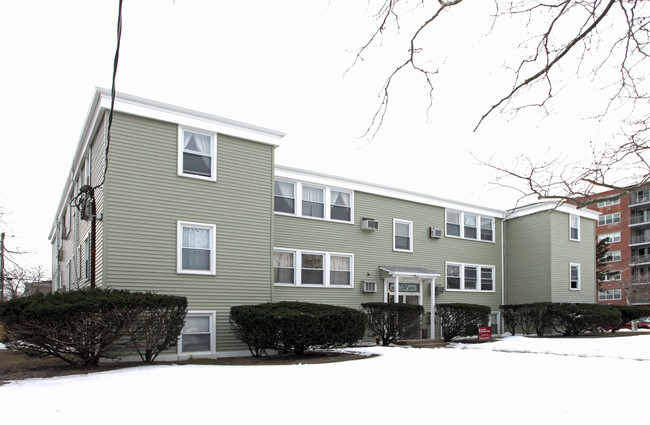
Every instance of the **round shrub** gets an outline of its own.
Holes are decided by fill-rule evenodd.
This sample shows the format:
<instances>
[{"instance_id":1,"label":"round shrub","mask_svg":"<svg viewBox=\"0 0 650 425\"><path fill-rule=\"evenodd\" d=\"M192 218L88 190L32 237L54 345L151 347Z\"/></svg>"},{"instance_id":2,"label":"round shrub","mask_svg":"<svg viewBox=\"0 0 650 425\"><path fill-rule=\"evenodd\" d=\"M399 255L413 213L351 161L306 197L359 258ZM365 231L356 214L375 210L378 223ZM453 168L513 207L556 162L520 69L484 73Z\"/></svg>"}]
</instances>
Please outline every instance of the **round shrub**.
<instances>
[{"instance_id":1,"label":"round shrub","mask_svg":"<svg viewBox=\"0 0 650 425\"><path fill-rule=\"evenodd\" d=\"M611 306L607 305L576 303L551 303L547 311L548 318L554 330L566 336L578 335L588 331L595 331L613 327L621 322L621 312Z\"/></svg>"},{"instance_id":2,"label":"round shrub","mask_svg":"<svg viewBox=\"0 0 650 425\"><path fill-rule=\"evenodd\" d=\"M361 304L363 310L367 313L369 318L368 325L369 330L372 336L380 337L383 346L387 346L400 340L405 339L418 337L420 332L424 310L423 306L417 305L398 303L371 302Z\"/></svg>"},{"instance_id":3,"label":"round shrub","mask_svg":"<svg viewBox=\"0 0 650 425\"><path fill-rule=\"evenodd\" d=\"M461 303L451 303L449 304L442 304L436 305L436 316L439 321L444 341L448 342L458 336L468 336L477 335L479 326L486 326L489 322L489 317L491 310L489 306Z\"/></svg>"},{"instance_id":4,"label":"round shrub","mask_svg":"<svg viewBox=\"0 0 650 425\"><path fill-rule=\"evenodd\" d=\"M235 306L231 308L230 315L231 328L237 337L247 344L252 355L257 356L263 355L268 348L286 352L292 351L297 354L301 354L308 348L341 346L354 344L362 338L365 332L367 320L367 316L364 312L346 307L300 302L277 302L252 305Z\"/></svg>"},{"instance_id":5,"label":"round shrub","mask_svg":"<svg viewBox=\"0 0 650 425\"><path fill-rule=\"evenodd\" d=\"M97 364L101 358L117 358L126 353L135 351L146 361L151 361L162 351L175 345L183 325L188 301L182 297L97 288L47 294L38 294L13 299L0 304L0 319L5 329L4 343L11 349L15 349L33 357L55 356L69 363Z\"/></svg>"}]
</instances>

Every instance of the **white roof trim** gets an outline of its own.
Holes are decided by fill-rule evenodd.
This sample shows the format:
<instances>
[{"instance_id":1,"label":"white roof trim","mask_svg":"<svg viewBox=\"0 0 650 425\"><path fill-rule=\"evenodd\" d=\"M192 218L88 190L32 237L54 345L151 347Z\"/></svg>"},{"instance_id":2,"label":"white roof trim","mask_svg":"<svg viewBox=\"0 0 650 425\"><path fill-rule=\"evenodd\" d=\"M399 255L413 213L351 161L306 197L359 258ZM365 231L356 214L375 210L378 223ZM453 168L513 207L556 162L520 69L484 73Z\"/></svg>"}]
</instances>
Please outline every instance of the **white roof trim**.
<instances>
[{"instance_id":1,"label":"white roof trim","mask_svg":"<svg viewBox=\"0 0 650 425\"><path fill-rule=\"evenodd\" d=\"M544 211L552 212L553 211L558 211L586 218L587 219L597 220L601 213L597 211L585 208L580 209L572 205L566 204L559 205L555 202L541 202L511 209L506 211L506 219L514 218L528 215Z\"/></svg>"},{"instance_id":2,"label":"white roof trim","mask_svg":"<svg viewBox=\"0 0 650 425\"><path fill-rule=\"evenodd\" d=\"M118 92L115 97L114 110L116 111L201 129L270 145L277 147L280 140L286 133L270 129L201 112ZM111 100L111 90L100 88L95 88L91 104L84 122L72 163L48 238L52 241L57 229L57 221L63 212L71 186L80 167L80 161L84 157L90 141L96 132L104 110L110 110Z\"/></svg>"},{"instance_id":3,"label":"white roof trim","mask_svg":"<svg viewBox=\"0 0 650 425\"><path fill-rule=\"evenodd\" d=\"M284 132L274 130L189 109L126 94L117 92L113 110L126 113L174 123L190 127L198 128L262 143L277 146L280 139L285 136ZM111 98L109 90L97 88L97 92L100 96L100 108L110 109Z\"/></svg>"},{"instance_id":4,"label":"white roof trim","mask_svg":"<svg viewBox=\"0 0 650 425\"><path fill-rule=\"evenodd\" d=\"M433 196L385 186L314 172L283 166L275 165L275 177L306 182L363 192L430 205L484 215L499 218L504 217L504 210L495 209Z\"/></svg>"}]
</instances>

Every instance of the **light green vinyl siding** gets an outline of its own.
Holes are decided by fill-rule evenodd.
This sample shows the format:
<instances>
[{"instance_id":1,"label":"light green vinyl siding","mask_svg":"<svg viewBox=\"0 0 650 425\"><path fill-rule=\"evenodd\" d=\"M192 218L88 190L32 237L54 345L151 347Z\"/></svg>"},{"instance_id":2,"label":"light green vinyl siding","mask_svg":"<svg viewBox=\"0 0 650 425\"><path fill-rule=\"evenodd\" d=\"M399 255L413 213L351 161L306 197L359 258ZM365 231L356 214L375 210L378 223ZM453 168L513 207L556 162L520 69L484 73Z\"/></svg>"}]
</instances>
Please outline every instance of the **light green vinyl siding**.
<instances>
[{"instance_id":1,"label":"light green vinyl siding","mask_svg":"<svg viewBox=\"0 0 650 425\"><path fill-rule=\"evenodd\" d=\"M593 303L596 301L595 254L595 221L580 217L580 241L569 241L569 214L555 212L550 216L552 265L551 274L551 289L552 293L551 302ZM569 290L570 263L580 264L580 290Z\"/></svg>"},{"instance_id":2,"label":"light green vinyl siding","mask_svg":"<svg viewBox=\"0 0 650 425\"><path fill-rule=\"evenodd\" d=\"M273 147L222 135L217 138L217 182L177 176L178 128L176 124L116 113L113 123L105 194L104 213L105 251L104 264L106 283L111 287L164 293L188 297L188 310L216 311L217 351L241 350L245 348L229 331L228 318L230 306L268 302L271 297L271 274L272 166ZM177 274L177 220L216 225L216 275Z\"/></svg>"},{"instance_id":3,"label":"light green vinyl siding","mask_svg":"<svg viewBox=\"0 0 650 425\"><path fill-rule=\"evenodd\" d=\"M559 211L543 211L507 220L505 226L506 248L506 304L515 304L547 301L552 302L574 302L591 303L595 302L595 220L580 217L580 241L570 241L569 236L569 214ZM570 263L580 264L581 290L569 290Z\"/></svg>"},{"instance_id":4,"label":"light green vinyl siding","mask_svg":"<svg viewBox=\"0 0 650 425\"><path fill-rule=\"evenodd\" d=\"M505 253L506 265L506 304L512 304L551 301L550 279L551 249L549 229L550 223L550 214L546 211L506 220L504 229L506 240ZM568 224L566 230L568 235Z\"/></svg>"},{"instance_id":5,"label":"light green vinyl siding","mask_svg":"<svg viewBox=\"0 0 650 425\"><path fill-rule=\"evenodd\" d=\"M444 208L361 192L354 192L354 224L349 224L275 214L273 247L292 249L350 253L354 255L354 288L327 288L274 286L274 301L296 300L335 304L358 308L361 303L383 301L385 274L380 273L379 266L417 267L432 270L440 274L436 282L445 283L445 261L495 266L494 280L495 292L449 292L436 296L436 303L464 302L488 305L496 311L501 302L501 257L500 220L495 220L495 243L448 238L434 239L429 237L429 229L432 225L444 230ZM393 251L393 218L413 222L413 252L403 252ZM373 218L379 222L379 229L375 231L361 231L361 218ZM377 294L362 293L362 280L373 280L377 282ZM423 293L423 304L426 311L430 311L430 285L427 279Z\"/></svg>"}]
</instances>

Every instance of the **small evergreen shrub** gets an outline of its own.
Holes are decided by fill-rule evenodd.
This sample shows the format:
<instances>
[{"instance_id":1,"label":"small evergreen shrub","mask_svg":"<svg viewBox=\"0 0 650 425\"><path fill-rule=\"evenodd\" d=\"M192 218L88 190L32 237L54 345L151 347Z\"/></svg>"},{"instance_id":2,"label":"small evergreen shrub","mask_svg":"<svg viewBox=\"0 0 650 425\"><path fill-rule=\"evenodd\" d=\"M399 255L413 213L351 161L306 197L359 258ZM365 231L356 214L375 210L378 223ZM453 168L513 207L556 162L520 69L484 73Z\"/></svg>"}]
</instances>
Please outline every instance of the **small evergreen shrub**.
<instances>
[{"instance_id":1,"label":"small evergreen shrub","mask_svg":"<svg viewBox=\"0 0 650 425\"><path fill-rule=\"evenodd\" d=\"M253 356L262 356L268 348L286 352L292 351L296 354L302 354L306 349L351 345L360 340L365 333L367 321L367 315L361 311L346 307L300 302L278 302L253 305L232 306L230 313L231 328L236 336L246 344Z\"/></svg>"},{"instance_id":2,"label":"small evergreen shrub","mask_svg":"<svg viewBox=\"0 0 650 425\"><path fill-rule=\"evenodd\" d=\"M621 320L621 312L617 309L607 305L574 303L553 303L548 306L547 315L553 330L567 336L577 335L589 331L595 331L605 329L617 325Z\"/></svg>"},{"instance_id":3,"label":"small evergreen shrub","mask_svg":"<svg viewBox=\"0 0 650 425\"><path fill-rule=\"evenodd\" d=\"M183 325L187 303L186 298L99 288L47 294L38 294L13 299L0 304L0 318L5 330L3 341L8 348L17 350L33 357L54 356L71 364L80 363L96 366L101 358L115 359L126 353L137 351L145 361L151 361L162 351L175 345Z\"/></svg>"},{"instance_id":4,"label":"small evergreen shrub","mask_svg":"<svg viewBox=\"0 0 650 425\"><path fill-rule=\"evenodd\" d=\"M441 304L436 306L436 316L440 325L444 341L448 342L458 336L472 336L478 334L478 328L482 326L488 326L491 310L489 306L473 304L457 303Z\"/></svg>"},{"instance_id":5,"label":"small evergreen shrub","mask_svg":"<svg viewBox=\"0 0 650 425\"><path fill-rule=\"evenodd\" d=\"M617 309L621 314L621 321L616 325L611 327L613 333L614 332L622 328L626 324L633 320L637 320L641 318L650 316L650 306L643 306L637 305L633 306L621 305L611 305L610 307Z\"/></svg>"},{"instance_id":6,"label":"small evergreen shrub","mask_svg":"<svg viewBox=\"0 0 650 425\"><path fill-rule=\"evenodd\" d=\"M539 336L543 336L545 331L550 325L547 313L548 307L553 303L545 302L540 302L536 303L503 305L500 308L502 312L502 316L506 322L506 326L510 333L515 335L519 329L525 335L535 333Z\"/></svg>"},{"instance_id":7,"label":"small evergreen shrub","mask_svg":"<svg viewBox=\"0 0 650 425\"><path fill-rule=\"evenodd\" d=\"M368 314L368 328L372 336L380 338L384 347L403 339L414 338L419 337L424 311L423 306L410 304L396 303L370 302L361 304L362 309Z\"/></svg>"}]
</instances>

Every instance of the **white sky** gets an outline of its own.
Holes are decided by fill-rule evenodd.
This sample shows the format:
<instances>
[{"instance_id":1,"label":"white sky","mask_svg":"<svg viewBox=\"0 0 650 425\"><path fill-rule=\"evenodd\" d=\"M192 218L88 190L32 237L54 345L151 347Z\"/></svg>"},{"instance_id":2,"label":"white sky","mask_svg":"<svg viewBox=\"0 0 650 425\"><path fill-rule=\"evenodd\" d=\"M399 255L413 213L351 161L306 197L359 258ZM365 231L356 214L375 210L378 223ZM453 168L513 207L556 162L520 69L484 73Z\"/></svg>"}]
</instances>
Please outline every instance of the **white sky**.
<instances>
[{"instance_id":1,"label":"white sky","mask_svg":"<svg viewBox=\"0 0 650 425\"><path fill-rule=\"evenodd\" d=\"M453 348L425 349L394 347L355 348L351 351L380 355L369 359L327 364L274 366L149 366L85 375L17 381L0 387L0 399L4 403L3 420L7 423L45 423L49 425L86 423L90 418L95 425L142 422L163 424L196 423L229 419L236 423L257 424L283 424L295 422L311 424L349 424L472 423L512 425L647 423L647 410L644 404L650 367L650 334L615 338L545 338L511 337L499 342L476 344L453 344Z\"/></svg>"},{"instance_id":2,"label":"white sky","mask_svg":"<svg viewBox=\"0 0 650 425\"><path fill-rule=\"evenodd\" d=\"M191 0L124 0L122 46L116 86L118 91L284 131L288 134L276 154L277 163L504 209L514 206L518 193L486 185L494 179L494 172L478 163L471 154L487 161L492 155L508 164L521 152L537 158L549 149L555 154L576 157L586 154L588 141L608 141L611 134L584 119L593 94L579 83L563 88L572 104L555 104L555 114L541 121L539 112L525 112L515 121L495 115L476 133L471 132L480 117L509 87L508 72L500 65L512 53L513 28L499 26L489 38L491 2L468 0L450 15L444 30L424 34L422 45L446 61L437 80L436 103L428 117L424 112L428 99L423 81L415 74L406 74L397 81L386 121L378 136L370 141L360 139L378 105L378 94L386 77L398 62L386 62L405 52L396 48L391 34L365 55L366 60L342 77L354 58L354 50L365 43L374 23L366 1L318 0L296 0L223 2ZM117 0L77 0L58 2L38 0L0 2L0 135L0 204L5 210L2 227L9 236L7 246L31 252L20 260L27 264L43 264L49 271L51 251L47 238L95 86L110 88L116 36ZM402 23L401 37L408 33L409 14Z\"/></svg>"}]
</instances>

